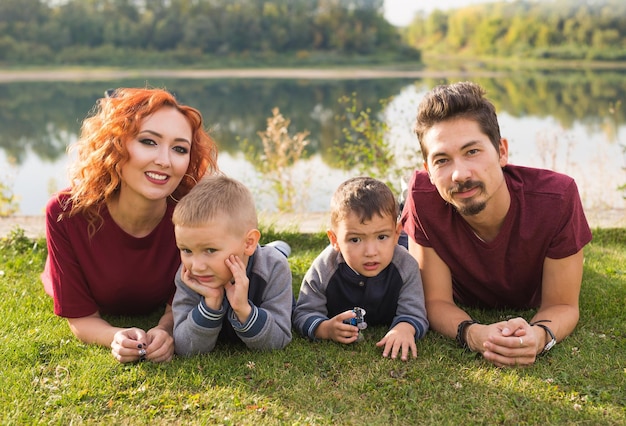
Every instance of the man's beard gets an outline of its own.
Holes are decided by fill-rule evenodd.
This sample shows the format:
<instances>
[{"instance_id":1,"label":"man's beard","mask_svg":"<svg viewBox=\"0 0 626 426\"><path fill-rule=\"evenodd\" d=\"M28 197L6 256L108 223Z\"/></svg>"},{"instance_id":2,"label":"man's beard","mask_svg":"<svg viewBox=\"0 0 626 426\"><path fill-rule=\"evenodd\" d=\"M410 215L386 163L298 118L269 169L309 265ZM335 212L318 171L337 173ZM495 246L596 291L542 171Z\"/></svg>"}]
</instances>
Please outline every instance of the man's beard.
<instances>
[{"instance_id":1,"label":"man's beard","mask_svg":"<svg viewBox=\"0 0 626 426\"><path fill-rule=\"evenodd\" d=\"M461 215L466 216L470 216L477 215L485 209L486 205L486 201L475 201L467 200L467 203L460 204L455 202L450 202L457 210ZM470 190L474 188L480 188L482 194L484 190L484 186L482 182L471 181L467 181L454 187L450 189L451 200L454 200L453 195L458 192L462 192Z\"/></svg>"},{"instance_id":2,"label":"man's beard","mask_svg":"<svg viewBox=\"0 0 626 426\"><path fill-rule=\"evenodd\" d=\"M486 205L485 200L480 202L474 202L467 205L463 205L461 206L455 205L455 207L460 214L464 216L470 216L477 215L485 209Z\"/></svg>"}]
</instances>

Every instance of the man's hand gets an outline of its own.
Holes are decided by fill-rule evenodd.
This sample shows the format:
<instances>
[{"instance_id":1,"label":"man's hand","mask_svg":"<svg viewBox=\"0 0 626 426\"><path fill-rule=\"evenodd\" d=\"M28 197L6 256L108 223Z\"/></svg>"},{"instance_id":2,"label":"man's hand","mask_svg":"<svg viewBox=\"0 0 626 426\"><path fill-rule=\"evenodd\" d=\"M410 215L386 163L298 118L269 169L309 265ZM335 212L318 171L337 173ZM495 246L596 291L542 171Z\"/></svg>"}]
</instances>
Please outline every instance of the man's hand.
<instances>
[{"instance_id":1,"label":"man's hand","mask_svg":"<svg viewBox=\"0 0 626 426\"><path fill-rule=\"evenodd\" d=\"M468 327L466 339L470 348L481 353L485 359L500 367L507 366L530 365L535 362L537 353L541 352L545 343L545 339L543 329L530 326L527 321L522 318L515 318L510 320L488 325L475 324ZM535 329L539 329L540 333Z\"/></svg>"}]
</instances>

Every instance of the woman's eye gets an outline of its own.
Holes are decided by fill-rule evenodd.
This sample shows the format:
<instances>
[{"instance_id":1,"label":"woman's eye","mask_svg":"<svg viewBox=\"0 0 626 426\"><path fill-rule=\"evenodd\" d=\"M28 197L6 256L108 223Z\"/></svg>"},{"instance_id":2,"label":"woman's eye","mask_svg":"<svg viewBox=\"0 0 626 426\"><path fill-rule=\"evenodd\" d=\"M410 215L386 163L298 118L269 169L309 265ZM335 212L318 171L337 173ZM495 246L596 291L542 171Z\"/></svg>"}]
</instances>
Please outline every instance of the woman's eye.
<instances>
[{"instance_id":1,"label":"woman's eye","mask_svg":"<svg viewBox=\"0 0 626 426\"><path fill-rule=\"evenodd\" d=\"M172 149L178 153L182 154L186 154L189 152L188 148L181 146L176 146Z\"/></svg>"},{"instance_id":2,"label":"woman's eye","mask_svg":"<svg viewBox=\"0 0 626 426\"><path fill-rule=\"evenodd\" d=\"M139 139L139 142L143 144L150 145L156 145L156 142L154 140L147 138L142 138L144 139Z\"/></svg>"}]
</instances>

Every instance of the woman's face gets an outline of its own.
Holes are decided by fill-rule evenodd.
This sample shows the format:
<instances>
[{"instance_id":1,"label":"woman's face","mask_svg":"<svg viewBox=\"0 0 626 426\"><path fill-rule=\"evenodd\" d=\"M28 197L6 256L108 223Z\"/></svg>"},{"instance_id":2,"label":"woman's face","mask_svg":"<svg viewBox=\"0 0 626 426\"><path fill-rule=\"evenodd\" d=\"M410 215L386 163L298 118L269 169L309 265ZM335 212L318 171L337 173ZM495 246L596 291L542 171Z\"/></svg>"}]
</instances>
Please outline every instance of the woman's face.
<instances>
[{"instance_id":1,"label":"woman's face","mask_svg":"<svg viewBox=\"0 0 626 426\"><path fill-rule=\"evenodd\" d=\"M185 174L189 166L192 140L192 129L185 116L173 107L164 107L143 119L140 125L138 135L126 141L129 156L129 160L122 166L121 173L122 182L121 193L125 196L135 196L154 201L164 199L174 192Z\"/></svg>"}]
</instances>

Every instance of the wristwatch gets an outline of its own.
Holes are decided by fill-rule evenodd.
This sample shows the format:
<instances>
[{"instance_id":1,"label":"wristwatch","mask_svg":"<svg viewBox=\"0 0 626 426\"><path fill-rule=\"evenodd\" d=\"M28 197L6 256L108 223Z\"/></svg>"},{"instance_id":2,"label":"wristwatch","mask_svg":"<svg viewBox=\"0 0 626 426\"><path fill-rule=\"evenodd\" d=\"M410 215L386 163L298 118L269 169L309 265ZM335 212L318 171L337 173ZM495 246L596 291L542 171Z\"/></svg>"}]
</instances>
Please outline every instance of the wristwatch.
<instances>
[{"instance_id":1,"label":"wristwatch","mask_svg":"<svg viewBox=\"0 0 626 426\"><path fill-rule=\"evenodd\" d=\"M544 324L541 323L546 322L552 322L549 320L541 320L534 322L530 323L531 326L537 326L542 328L550 337L550 341L545 345L543 349L539 354L540 355L544 354L550 350L551 348L555 346L557 342L556 338L554 334L550 328Z\"/></svg>"}]
</instances>

